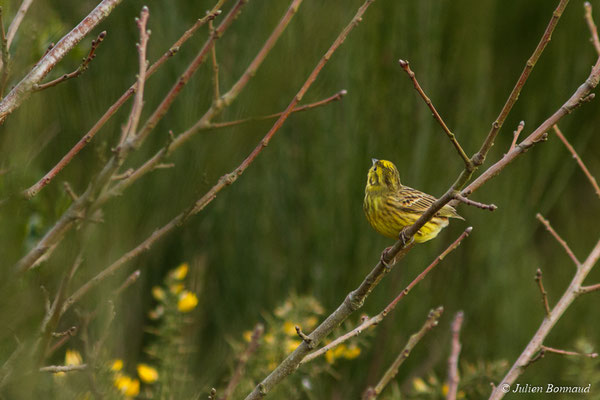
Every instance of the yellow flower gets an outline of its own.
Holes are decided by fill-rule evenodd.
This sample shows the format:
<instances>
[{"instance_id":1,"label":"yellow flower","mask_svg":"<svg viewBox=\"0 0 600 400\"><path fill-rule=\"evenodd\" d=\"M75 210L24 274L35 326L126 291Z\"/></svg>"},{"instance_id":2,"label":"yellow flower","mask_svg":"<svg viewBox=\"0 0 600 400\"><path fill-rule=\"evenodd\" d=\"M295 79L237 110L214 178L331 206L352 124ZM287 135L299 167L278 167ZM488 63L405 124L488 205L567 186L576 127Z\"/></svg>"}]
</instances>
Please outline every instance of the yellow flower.
<instances>
[{"instance_id":1,"label":"yellow flower","mask_svg":"<svg viewBox=\"0 0 600 400\"><path fill-rule=\"evenodd\" d=\"M343 353L343 357L347 359L353 359L359 356L361 352L361 350L358 346L354 345L350 345Z\"/></svg>"},{"instance_id":2,"label":"yellow flower","mask_svg":"<svg viewBox=\"0 0 600 400\"><path fill-rule=\"evenodd\" d=\"M82 358L80 353L76 350L72 350L68 349L65 354L65 364L68 365L81 365L82 363Z\"/></svg>"},{"instance_id":3,"label":"yellow flower","mask_svg":"<svg viewBox=\"0 0 600 400\"><path fill-rule=\"evenodd\" d=\"M170 272L170 276L175 279L178 280L183 280L187 275L189 268L189 264L186 262L184 262Z\"/></svg>"},{"instance_id":4,"label":"yellow flower","mask_svg":"<svg viewBox=\"0 0 600 400\"><path fill-rule=\"evenodd\" d=\"M157 381L159 376L157 370L153 367L142 363L137 365L137 372L141 380L146 383L153 383Z\"/></svg>"},{"instance_id":5,"label":"yellow flower","mask_svg":"<svg viewBox=\"0 0 600 400\"><path fill-rule=\"evenodd\" d=\"M332 350L330 350L325 353L325 358L327 362L327 363L332 364L334 363L335 359L334 355Z\"/></svg>"},{"instance_id":6,"label":"yellow flower","mask_svg":"<svg viewBox=\"0 0 600 400\"><path fill-rule=\"evenodd\" d=\"M119 375L114 379L114 384L123 395L130 397L136 397L139 393L140 383L138 379L133 379L126 375Z\"/></svg>"},{"instance_id":7,"label":"yellow flower","mask_svg":"<svg viewBox=\"0 0 600 400\"><path fill-rule=\"evenodd\" d=\"M428 387L426 383L420 378L415 378L412 383L413 383L413 388L414 388L416 392L421 393L427 392L429 388Z\"/></svg>"},{"instance_id":8,"label":"yellow flower","mask_svg":"<svg viewBox=\"0 0 600 400\"><path fill-rule=\"evenodd\" d=\"M164 289L159 286L153 286L151 290L152 296L158 301L162 301L164 300L166 295Z\"/></svg>"},{"instance_id":9,"label":"yellow flower","mask_svg":"<svg viewBox=\"0 0 600 400\"><path fill-rule=\"evenodd\" d=\"M195 308L198 303L198 300L196 294L188 291L183 291L179 296L177 307L180 312L189 312Z\"/></svg>"},{"instance_id":10,"label":"yellow flower","mask_svg":"<svg viewBox=\"0 0 600 400\"><path fill-rule=\"evenodd\" d=\"M285 321L283 325L283 332L290 336L296 336L297 334L294 323L290 321Z\"/></svg>"},{"instance_id":11,"label":"yellow flower","mask_svg":"<svg viewBox=\"0 0 600 400\"><path fill-rule=\"evenodd\" d=\"M295 350L301 343L301 341L299 340L294 340L288 339L286 342L286 352L289 353Z\"/></svg>"},{"instance_id":12,"label":"yellow flower","mask_svg":"<svg viewBox=\"0 0 600 400\"><path fill-rule=\"evenodd\" d=\"M253 332L249 330L243 332L243 337L246 342L250 342L252 337Z\"/></svg>"},{"instance_id":13,"label":"yellow flower","mask_svg":"<svg viewBox=\"0 0 600 400\"><path fill-rule=\"evenodd\" d=\"M442 392L443 396L447 396L447 395L449 391L449 387L448 383L444 383L442 387Z\"/></svg>"},{"instance_id":14,"label":"yellow flower","mask_svg":"<svg viewBox=\"0 0 600 400\"><path fill-rule=\"evenodd\" d=\"M273 334L272 333L268 333L264 335L264 339L265 343L270 344L272 344L273 343L275 339Z\"/></svg>"},{"instance_id":15,"label":"yellow flower","mask_svg":"<svg viewBox=\"0 0 600 400\"><path fill-rule=\"evenodd\" d=\"M112 362L110 370L115 372L120 371L123 367L123 361L120 359L116 359Z\"/></svg>"},{"instance_id":16,"label":"yellow flower","mask_svg":"<svg viewBox=\"0 0 600 400\"><path fill-rule=\"evenodd\" d=\"M182 292L184 288L184 285L181 283L177 283L169 286L169 288L170 292L177 295L178 294Z\"/></svg>"},{"instance_id":17,"label":"yellow flower","mask_svg":"<svg viewBox=\"0 0 600 400\"><path fill-rule=\"evenodd\" d=\"M342 344L339 345L332 350L333 352L334 358L338 358L343 356L347 349L346 345L342 343Z\"/></svg>"}]
</instances>

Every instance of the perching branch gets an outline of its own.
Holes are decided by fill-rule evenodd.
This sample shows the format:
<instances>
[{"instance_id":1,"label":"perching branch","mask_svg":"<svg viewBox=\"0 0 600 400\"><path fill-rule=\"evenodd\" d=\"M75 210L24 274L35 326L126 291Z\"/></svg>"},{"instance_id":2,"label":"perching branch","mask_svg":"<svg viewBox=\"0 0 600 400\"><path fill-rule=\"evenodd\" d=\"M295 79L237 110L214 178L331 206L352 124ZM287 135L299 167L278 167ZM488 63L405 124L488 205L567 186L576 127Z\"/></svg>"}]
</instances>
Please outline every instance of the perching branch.
<instances>
[{"instance_id":1,"label":"perching branch","mask_svg":"<svg viewBox=\"0 0 600 400\"><path fill-rule=\"evenodd\" d=\"M598 197L600 198L600 187L597 182L594 176L590 172L581 159L575 150L563 134L557 125L553 125L553 130L569 151L580 167L593 187Z\"/></svg>"},{"instance_id":2,"label":"perching branch","mask_svg":"<svg viewBox=\"0 0 600 400\"><path fill-rule=\"evenodd\" d=\"M430 311L426 321L419 331L412 335L410 337L406 345L382 377L375 387L371 387L367 388L362 397L363 400L371 400L376 398L396 375L400 366L409 356L412 350L429 331L434 327L438 325L438 321L444 310L442 305L434 310Z\"/></svg>"},{"instance_id":3,"label":"perching branch","mask_svg":"<svg viewBox=\"0 0 600 400\"><path fill-rule=\"evenodd\" d=\"M595 49L600 57L600 40L598 36L598 32L592 16L592 7L591 3L586 1L584 4L584 8L585 12L584 16L589 29L591 34L591 38L590 40L593 44Z\"/></svg>"},{"instance_id":4,"label":"perching branch","mask_svg":"<svg viewBox=\"0 0 600 400\"><path fill-rule=\"evenodd\" d=\"M232 377L231 377L223 395L219 400L228 400L232 396L242 377L245 371L245 367L249 359L259 346L260 344L260 340L264 331L264 326L261 324L257 324L254 329L249 343L247 347L240 357L236 368Z\"/></svg>"},{"instance_id":5,"label":"perching branch","mask_svg":"<svg viewBox=\"0 0 600 400\"><path fill-rule=\"evenodd\" d=\"M307 355L302 359L301 364L307 363L331 350L351 338L357 336L370 327L379 324L396 306L399 302L403 298L421 281L447 256L458 247L461 243L471 232L473 228L469 227L427 267L403 290L397 295L395 299L391 302L377 315L371 318L365 318L359 326L335 339L326 345Z\"/></svg>"},{"instance_id":6,"label":"perching branch","mask_svg":"<svg viewBox=\"0 0 600 400\"><path fill-rule=\"evenodd\" d=\"M415 74L411 69L408 61L403 60L399 60L400 65L412 81L415 88L432 112L433 116L440 125L454 146L464 163L466 169L471 169L472 167L471 161L458 142L454 134L449 129L438 112L429 98L425 93L418 82Z\"/></svg>"},{"instance_id":7,"label":"perching branch","mask_svg":"<svg viewBox=\"0 0 600 400\"><path fill-rule=\"evenodd\" d=\"M552 227L547 219L545 219L540 213L536 213L536 217L545 227L549 232L564 249L565 251L578 268L581 264L575 255L566 242L566 241L561 238L558 234Z\"/></svg>"},{"instance_id":8,"label":"perching branch","mask_svg":"<svg viewBox=\"0 0 600 400\"><path fill-rule=\"evenodd\" d=\"M102 0L78 25L61 39L32 69L10 92L0 103L0 125L4 122L8 115L21 105L21 103L27 99L35 89L35 85L39 83L75 45L94 29L101 21L105 19L122 0Z\"/></svg>"},{"instance_id":9,"label":"perching branch","mask_svg":"<svg viewBox=\"0 0 600 400\"><path fill-rule=\"evenodd\" d=\"M77 69L70 73L64 75L58 78L46 83L38 84L34 85L34 91L40 91L57 85L69 79L75 78L79 76L86 71L89 65L96 55L95 52L98 47L102 42L106 35L106 31L102 31L98 36L91 44L91 48L87 56L83 60L81 65Z\"/></svg>"},{"instance_id":10,"label":"perching branch","mask_svg":"<svg viewBox=\"0 0 600 400\"><path fill-rule=\"evenodd\" d=\"M495 388L490 396L490 400L497 400L503 398L505 394L501 389L507 385L512 385L530 363L536 354L542 350L543 342L554 326L572 303L581 293L582 283L600 257L600 242L599 240L586 259L577 270L571 282L560 299L551 311L549 316L544 319L531 340L503 379Z\"/></svg>"},{"instance_id":11,"label":"perching branch","mask_svg":"<svg viewBox=\"0 0 600 400\"><path fill-rule=\"evenodd\" d=\"M460 332L465 314L460 310L455 316L451 326L452 337L451 348L451 353L448 362L448 393L445 400L456 400L459 382L458 361L461 349L460 336Z\"/></svg>"},{"instance_id":12,"label":"perching branch","mask_svg":"<svg viewBox=\"0 0 600 400\"><path fill-rule=\"evenodd\" d=\"M74 157L93 139L96 134L120 108L137 90L137 80L134 84L122 94L120 98L114 103L107 110L88 132L74 145L48 173L32 186L23 192L25 198L30 199L36 195L44 187L51 182L54 177L71 162ZM222 13L220 7L225 0L220 0L205 17L197 20L195 24L186 31L163 55L148 68L146 75L146 80L160 67L169 59L178 52L180 48L199 28Z\"/></svg>"},{"instance_id":13,"label":"perching branch","mask_svg":"<svg viewBox=\"0 0 600 400\"><path fill-rule=\"evenodd\" d=\"M542 302L547 317L550 317L551 312L548 301L547 293L543 285L542 278L542 272L540 268L539 267L536 271L535 280L537 284L541 294L542 298Z\"/></svg>"}]
</instances>

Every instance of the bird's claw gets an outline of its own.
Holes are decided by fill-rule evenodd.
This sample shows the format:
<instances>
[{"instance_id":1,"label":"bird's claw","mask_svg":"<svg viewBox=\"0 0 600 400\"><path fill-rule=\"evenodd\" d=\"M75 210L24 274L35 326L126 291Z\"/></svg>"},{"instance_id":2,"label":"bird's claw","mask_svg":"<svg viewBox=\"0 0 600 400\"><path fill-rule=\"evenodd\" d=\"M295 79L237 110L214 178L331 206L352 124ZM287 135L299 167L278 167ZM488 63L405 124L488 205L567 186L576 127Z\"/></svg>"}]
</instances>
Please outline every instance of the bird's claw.
<instances>
[{"instance_id":1,"label":"bird's claw","mask_svg":"<svg viewBox=\"0 0 600 400\"><path fill-rule=\"evenodd\" d=\"M388 262L384 261L387 256L388 252L391 248L392 247L387 247L386 250L385 248L381 254L380 261L384 266L387 272L388 272L391 270L392 266L389 265Z\"/></svg>"}]
</instances>

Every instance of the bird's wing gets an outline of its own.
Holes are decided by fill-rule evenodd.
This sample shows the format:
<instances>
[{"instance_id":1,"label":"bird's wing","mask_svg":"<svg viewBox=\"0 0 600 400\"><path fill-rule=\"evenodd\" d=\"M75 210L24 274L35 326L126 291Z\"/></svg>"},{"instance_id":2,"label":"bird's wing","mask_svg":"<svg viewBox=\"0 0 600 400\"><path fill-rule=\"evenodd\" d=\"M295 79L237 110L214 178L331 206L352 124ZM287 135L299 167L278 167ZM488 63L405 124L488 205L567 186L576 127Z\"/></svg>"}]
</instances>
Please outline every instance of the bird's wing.
<instances>
[{"instance_id":1,"label":"bird's wing","mask_svg":"<svg viewBox=\"0 0 600 400\"><path fill-rule=\"evenodd\" d=\"M437 199L429 194L420 191L406 186L404 186L394 195L396 205L404 211L417 214L421 214L427 210ZM435 215L439 217L456 218L463 219L451 205L446 205Z\"/></svg>"}]
</instances>

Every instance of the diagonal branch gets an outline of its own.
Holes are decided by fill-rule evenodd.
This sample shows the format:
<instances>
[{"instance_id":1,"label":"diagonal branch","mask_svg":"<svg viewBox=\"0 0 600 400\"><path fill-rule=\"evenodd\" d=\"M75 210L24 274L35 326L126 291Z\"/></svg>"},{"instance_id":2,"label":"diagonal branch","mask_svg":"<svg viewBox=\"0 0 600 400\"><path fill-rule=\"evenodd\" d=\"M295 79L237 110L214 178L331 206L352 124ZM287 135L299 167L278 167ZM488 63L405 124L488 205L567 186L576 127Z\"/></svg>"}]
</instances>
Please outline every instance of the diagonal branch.
<instances>
[{"instance_id":1,"label":"diagonal branch","mask_svg":"<svg viewBox=\"0 0 600 400\"><path fill-rule=\"evenodd\" d=\"M464 318L464 313L460 310L455 316L451 326L452 335L451 352L448 362L448 392L446 400L456 400L459 382L458 361L461 349L460 336L460 332Z\"/></svg>"},{"instance_id":2,"label":"diagonal branch","mask_svg":"<svg viewBox=\"0 0 600 400\"><path fill-rule=\"evenodd\" d=\"M553 125L553 129L556 134L566 147L572 155L590 182L594 189L598 197L600 198L600 188L596 180L585 165L575 150L563 134L557 125Z\"/></svg>"},{"instance_id":3,"label":"diagonal branch","mask_svg":"<svg viewBox=\"0 0 600 400\"><path fill-rule=\"evenodd\" d=\"M584 16L589 29L591 34L591 39L590 39L593 44L595 49L600 57L600 40L598 36L598 32L592 16L592 6L590 2L586 1L584 4L584 8L585 12Z\"/></svg>"},{"instance_id":4,"label":"diagonal branch","mask_svg":"<svg viewBox=\"0 0 600 400\"><path fill-rule=\"evenodd\" d=\"M82 21L59 41L32 69L11 91L0 103L0 125L4 122L8 115L14 111L24 101L29 97L34 90L36 84L38 84L75 45L94 29L101 21L105 19L122 0L102 0Z\"/></svg>"},{"instance_id":5,"label":"diagonal branch","mask_svg":"<svg viewBox=\"0 0 600 400\"><path fill-rule=\"evenodd\" d=\"M9 69L9 47L7 38L5 34L4 22L3 15L3 9L4 8L0 7L0 40L1 52L2 70L2 74L0 78L0 98L2 98L4 93L5 87L8 79Z\"/></svg>"},{"instance_id":6,"label":"diagonal branch","mask_svg":"<svg viewBox=\"0 0 600 400\"><path fill-rule=\"evenodd\" d=\"M428 315L427 319L419 331L411 335L406 345L382 377L375 387L371 387L367 388L362 397L363 400L372 400L376 398L396 375L401 364L408 358L412 350L431 329L438 325L438 321L445 309L441 306L433 310L431 310Z\"/></svg>"},{"instance_id":7,"label":"diagonal branch","mask_svg":"<svg viewBox=\"0 0 600 400\"><path fill-rule=\"evenodd\" d=\"M536 217L545 227L549 232L559 243L563 247L565 251L578 268L581 264L575 255L566 242L566 241L561 238L558 234L552 227L547 219L545 219L540 213L536 213Z\"/></svg>"},{"instance_id":8,"label":"diagonal branch","mask_svg":"<svg viewBox=\"0 0 600 400\"><path fill-rule=\"evenodd\" d=\"M84 58L81 65L77 69L70 73L62 75L62 76L51 81L46 83L38 84L34 85L34 91L40 91L57 85L67 80L75 78L79 76L86 71L89 65L96 55L95 52L98 47L102 42L106 35L106 31L102 31L98 36L91 44L91 48L86 58Z\"/></svg>"},{"instance_id":9,"label":"diagonal branch","mask_svg":"<svg viewBox=\"0 0 600 400\"><path fill-rule=\"evenodd\" d=\"M471 161L458 142L454 134L449 129L429 98L425 93L418 82L415 74L411 69L408 61L403 60L399 60L400 65L412 81L415 88L432 112L433 116L440 125L454 146L464 163L467 169L472 169L473 167Z\"/></svg>"},{"instance_id":10,"label":"diagonal branch","mask_svg":"<svg viewBox=\"0 0 600 400\"><path fill-rule=\"evenodd\" d=\"M309 362L353 337L357 336L370 327L379 324L396 306L399 302L443 260L447 256L458 247L461 243L471 232L473 228L469 227L427 267L403 290L397 295L395 299L386 306L380 313L373 317L365 320L357 327L343 335L335 339L326 345L307 355L302 359L301 364Z\"/></svg>"},{"instance_id":11,"label":"diagonal branch","mask_svg":"<svg viewBox=\"0 0 600 400\"><path fill-rule=\"evenodd\" d=\"M10 49L11 44L20 25L23 19L29 8L33 2L33 0L23 0L8 29L7 34L7 47Z\"/></svg>"}]
</instances>

